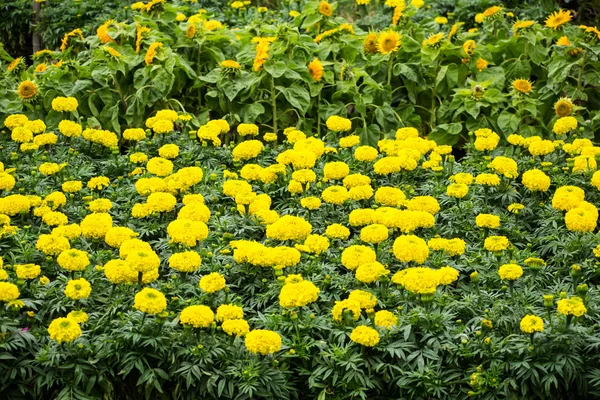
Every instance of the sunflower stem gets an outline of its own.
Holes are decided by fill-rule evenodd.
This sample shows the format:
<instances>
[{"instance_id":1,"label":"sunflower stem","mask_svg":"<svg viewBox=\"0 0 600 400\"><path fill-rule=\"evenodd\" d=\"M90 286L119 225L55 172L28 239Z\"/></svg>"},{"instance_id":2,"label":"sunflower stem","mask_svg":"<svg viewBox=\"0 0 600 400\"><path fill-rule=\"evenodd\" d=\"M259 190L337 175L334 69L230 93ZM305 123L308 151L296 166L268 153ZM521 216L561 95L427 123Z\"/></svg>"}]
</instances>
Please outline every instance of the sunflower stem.
<instances>
[{"instance_id":1,"label":"sunflower stem","mask_svg":"<svg viewBox=\"0 0 600 400\"><path fill-rule=\"evenodd\" d=\"M388 66L387 85L390 86L391 84L392 71L393 63L395 57L395 53L393 52L392 52L388 61Z\"/></svg>"}]
</instances>

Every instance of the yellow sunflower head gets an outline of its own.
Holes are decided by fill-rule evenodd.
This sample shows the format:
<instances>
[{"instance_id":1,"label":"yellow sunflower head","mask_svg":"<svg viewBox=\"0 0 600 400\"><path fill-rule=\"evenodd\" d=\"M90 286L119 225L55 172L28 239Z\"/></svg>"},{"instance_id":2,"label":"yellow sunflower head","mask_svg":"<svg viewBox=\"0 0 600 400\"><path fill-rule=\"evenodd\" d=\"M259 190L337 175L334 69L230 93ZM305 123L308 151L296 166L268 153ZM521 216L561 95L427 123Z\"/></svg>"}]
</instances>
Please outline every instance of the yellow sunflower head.
<instances>
[{"instance_id":1,"label":"yellow sunflower head","mask_svg":"<svg viewBox=\"0 0 600 400\"><path fill-rule=\"evenodd\" d=\"M486 19L502 15L501 10L502 12L502 7L498 6L493 6L488 8L483 12L483 16L485 20Z\"/></svg>"},{"instance_id":2,"label":"yellow sunflower head","mask_svg":"<svg viewBox=\"0 0 600 400\"><path fill-rule=\"evenodd\" d=\"M318 12L327 17L329 17L332 15L333 11L332 6L326 1L321 1L318 7Z\"/></svg>"},{"instance_id":3,"label":"yellow sunflower head","mask_svg":"<svg viewBox=\"0 0 600 400\"><path fill-rule=\"evenodd\" d=\"M571 45L571 44L567 36L565 35L563 36L562 36L557 40L556 45L559 46L570 47Z\"/></svg>"},{"instance_id":4,"label":"yellow sunflower head","mask_svg":"<svg viewBox=\"0 0 600 400\"><path fill-rule=\"evenodd\" d=\"M241 66L237 61L233 60L225 60L220 63L220 64L222 68L226 69L237 70L241 69Z\"/></svg>"},{"instance_id":5,"label":"yellow sunflower head","mask_svg":"<svg viewBox=\"0 0 600 400\"><path fill-rule=\"evenodd\" d=\"M517 79L513 81L512 85L514 89L515 90L520 93L526 94L532 91L532 85L530 81L526 79Z\"/></svg>"},{"instance_id":6,"label":"yellow sunflower head","mask_svg":"<svg viewBox=\"0 0 600 400\"><path fill-rule=\"evenodd\" d=\"M308 65L308 70L312 78L315 79L318 83L322 78L324 73L324 69L322 64L319 60L318 58L314 58Z\"/></svg>"},{"instance_id":7,"label":"yellow sunflower head","mask_svg":"<svg viewBox=\"0 0 600 400\"><path fill-rule=\"evenodd\" d=\"M562 97L556 102L554 106L555 114L559 117L565 117L571 115L573 108L573 104L571 100L567 97Z\"/></svg>"},{"instance_id":8,"label":"yellow sunflower head","mask_svg":"<svg viewBox=\"0 0 600 400\"><path fill-rule=\"evenodd\" d=\"M571 10L560 10L555 12L548 16L548 17L545 21L545 26L555 30L559 29L563 25L567 23L572 20Z\"/></svg>"},{"instance_id":9,"label":"yellow sunflower head","mask_svg":"<svg viewBox=\"0 0 600 400\"><path fill-rule=\"evenodd\" d=\"M17 58L16 58L8 65L7 70L8 72L12 72L13 71L21 64L22 58L23 57L19 57Z\"/></svg>"},{"instance_id":10,"label":"yellow sunflower head","mask_svg":"<svg viewBox=\"0 0 600 400\"><path fill-rule=\"evenodd\" d=\"M377 45L378 52L382 54L389 54L397 51L401 43L401 37L400 33L394 31L388 30L390 31L385 31L380 34L378 38Z\"/></svg>"},{"instance_id":11,"label":"yellow sunflower head","mask_svg":"<svg viewBox=\"0 0 600 400\"><path fill-rule=\"evenodd\" d=\"M378 52L377 46L378 38L378 34L373 32L367 35L364 40L363 45L366 52L373 54Z\"/></svg>"},{"instance_id":12,"label":"yellow sunflower head","mask_svg":"<svg viewBox=\"0 0 600 400\"><path fill-rule=\"evenodd\" d=\"M444 38L445 34L441 32L436 34L431 34L427 39L423 40L422 45L424 47L439 47L439 46Z\"/></svg>"},{"instance_id":13,"label":"yellow sunflower head","mask_svg":"<svg viewBox=\"0 0 600 400\"><path fill-rule=\"evenodd\" d=\"M27 81L23 81L19 86L17 90L18 93L22 100L29 100L33 98L37 95L38 91L37 85L32 81L28 80Z\"/></svg>"}]
</instances>

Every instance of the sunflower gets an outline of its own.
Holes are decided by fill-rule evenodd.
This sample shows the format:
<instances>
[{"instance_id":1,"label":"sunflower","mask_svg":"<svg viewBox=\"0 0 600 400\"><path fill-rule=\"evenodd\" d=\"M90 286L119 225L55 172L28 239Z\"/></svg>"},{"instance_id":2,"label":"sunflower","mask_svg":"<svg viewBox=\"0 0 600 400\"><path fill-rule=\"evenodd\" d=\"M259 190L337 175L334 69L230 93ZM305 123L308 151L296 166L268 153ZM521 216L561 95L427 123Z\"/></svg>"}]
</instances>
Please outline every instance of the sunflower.
<instances>
[{"instance_id":1,"label":"sunflower","mask_svg":"<svg viewBox=\"0 0 600 400\"><path fill-rule=\"evenodd\" d=\"M364 40L363 45L364 48L366 52L373 54L378 52L377 47L378 38L378 34L373 32L367 35Z\"/></svg>"},{"instance_id":2,"label":"sunflower","mask_svg":"<svg viewBox=\"0 0 600 400\"><path fill-rule=\"evenodd\" d=\"M494 6L487 8L482 14L485 20L486 19L493 17L498 16L502 10L502 8L498 6Z\"/></svg>"},{"instance_id":3,"label":"sunflower","mask_svg":"<svg viewBox=\"0 0 600 400\"><path fill-rule=\"evenodd\" d=\"M473 40L468 40L462 45L463 49L467 56L471 57L474 53L476 48L476 42Z\"/></svg>"},{"instance_id":4,"label":"sunflower","mask_svg":"<svg viewBox=\"0 0 600 400\"><path fill-rule=\"evenodd\" d=\"M220 65L221 67L227 69L237 70L241 69L241 65L236 61L232 60L225 60L220 63Z\"/></svg>"},{"instance_id":5,"label":"sunflower","mask_svg":"<svg viewBox=\"0 0 600 400\"><path fill-rule=\"evenodd\" d=\"M513 24L513 28L512 28L515 35L519 33L517 31L526 29L534 25L536 23L535 22L530 20L526 20L524 21L517 21Z\"/></svg>"},{"instance_id":6,"label":"sunflower","mask_svg":"<svg viewBox=\"0 0 600 400\"><path fill-rule=\"evenodd\" d=\"M555 12L548 16L548 17L545 21L545 26L556 30L563 25L568 22L572 20L571 10L560 10Z\"/></svg>"},{"instance_id":7,"label":"sunflower","mask_svg":"<svg viewBox=\"0 0 600 400\"><path fill-rule=\"evenodd\" d=\"M319 4L318 9L319 13L327 17L329 17L332 15L333 11L332 6L326 1L321 1Z\"/></svg>"},{"instance_id":8,"label":"sunflower","mask_svg":"<svg viewBox=\"0 0 600 400\"><path fill-rule=\"evenodd\" d=\"M557 40L556 44L557 46L561 46L570 47L571 45L571 44L567 36L565 35L564 35Z\"/></svg>"},{"instance_id":9,"label":"sunflower","mask_svg":"<svg viewBox=\"0 0 600 400\"><path fill-rule=\"evenodd\" d=\"M38 91L37 85L32 81L28 80L27 81L23 81L19 86L17 90L17 91L19 95L23 100L27 100L31 99L37 95Z\"/></svg>"},{"instance_id":10,"label":"sunflower","mask_svg":"<svg viewBox=\"0 0 600 400\"><path fill-rule=\"evenodd\" d=\"M583 30L588 38L592 40L596 40L600 39L600 31L595 27L591 27L583 25L580 25L579 28Z\"/></svg>"},{"instance_id":11,"label":"sunflower","mask_svg":"<svg viewBox=\"0 0 600 400\"><path fill-rule=\"evenodd\" d=\"M487 67L489 63L484 59L480 57L476 62L476 66L477 68L480 72L487 68Z\"/></svg>"},{"instance_id":12,"label":"sunflower","mask_svg":"<svg viewBox=\"0 0 600 400\"><path fill-rule=\"evenodd\" d=\"M381 33L378 38L377 45L378 52L382 54L389 54L397 51L401 43L401 35L397 32L389 30L391 31L386 31Z\"/></svg>"},{"instance_id":13,"label":"sunflower","mask_svg":"<svg viewBox=\"0 0 600 400\"><path fill-rule=\"evenodd\" d=\"M19 58L15 58L8 66L6 71L11 72L16 69L19 64L21 63L22 59L22 57L17 57Z\"/></svg>"},{"instance_id":14,"label":"sunflower","mask_svg":"<svg viewBox=\"0 0 600 400\"><path fill-rule=\"evenodd\" d=\"M512 85L514 89L518 92L525 94L529 93L532 89L532 85L530 81L525 79L517 79L513 81Z\"/></svg>"},{"instance_id":15,"label":"sunflower","mask_svg":"<svg viewBox=\"0 0 600 400\"><path fill-rule=\"evenodd\" d=\"M424 47L436 47L440 45L442 40L444 39L444 33L439 33L435 34L431 34L427 39L423 40L422 45Z\"/></svg>"},{"instance_id":16,"label":"sunflower","mask_svg":"<svg viewBox=\"0 0 600 400\"><path fill-rule=\"evenodd\" d=\"M47 69L47 65L44 63L40 63L42 64L37 65L35 69L35 72L38 73L42 73L46 71Z\"/></svg>"},{"instance_id":17,"label":"sunflower","mask_svg":"<svg viewBox=\"0 0 600 400\"><path fill-rule=\"evenodd\" d=\"M561 97L554 105L555 114L559 117L564 117L569 116L572 112L573 108L573 104L571 100L567 97Z\"/></svg>"},{"instance_id":18,"label":"sunflower","mask_svg":"<svg viewBox=\"0 0 600 400\"><path fill-rule=\"evenodd\" d=\"M313 79L315 79L318 83L322 79L324 71L322 63L320 62L318 58L314 58L308 65L308 70Z\"/></svg>"}]
</instances>

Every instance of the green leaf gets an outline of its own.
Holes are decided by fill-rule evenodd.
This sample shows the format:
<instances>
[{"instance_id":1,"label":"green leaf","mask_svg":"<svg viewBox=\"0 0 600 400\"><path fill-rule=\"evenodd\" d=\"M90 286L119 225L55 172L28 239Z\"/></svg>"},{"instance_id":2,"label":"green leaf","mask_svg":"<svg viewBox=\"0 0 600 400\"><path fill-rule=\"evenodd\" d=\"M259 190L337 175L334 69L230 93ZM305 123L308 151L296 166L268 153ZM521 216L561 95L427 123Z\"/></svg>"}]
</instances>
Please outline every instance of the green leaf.
<instances>
[{"instance_id":1,"label":"green leaf","mask_svg":"<svg viewBox=\"0 0 600 400\"><path fill-rule=\"evenodd\" d=\"M280 86L277 86L276 89L283 94L289 103L295 108L299 110L302 114L306 113L310 105L310 97L309 93L305 88L298 85L294 83L288 88Z\"/></svg>"}]
</instances>

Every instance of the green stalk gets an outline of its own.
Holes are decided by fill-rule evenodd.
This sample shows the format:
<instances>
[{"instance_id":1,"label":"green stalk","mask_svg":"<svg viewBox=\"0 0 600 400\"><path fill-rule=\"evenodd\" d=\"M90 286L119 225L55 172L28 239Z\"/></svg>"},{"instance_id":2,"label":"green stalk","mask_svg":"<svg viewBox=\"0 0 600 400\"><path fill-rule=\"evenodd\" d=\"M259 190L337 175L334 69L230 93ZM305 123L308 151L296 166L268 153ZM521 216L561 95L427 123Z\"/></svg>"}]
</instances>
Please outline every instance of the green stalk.
<instances>
[{"instance_id":1,"label":"green stalk","mask_svg":"<svg viewBox=\"0 0 600 400\"><path fill-rule=\"evenodd\" d=\"M271 101L272 105L273 123L273 129L275 134L277 134L277 110L276 99L277 95L275 89L275 85L274 78L275 77L271 76Z\"/></svg>"}]
</instances>

